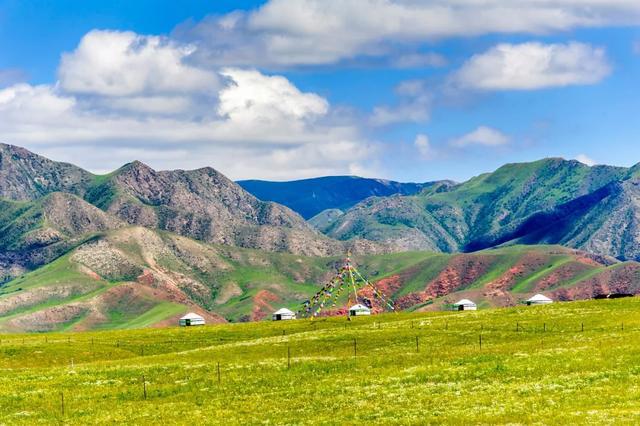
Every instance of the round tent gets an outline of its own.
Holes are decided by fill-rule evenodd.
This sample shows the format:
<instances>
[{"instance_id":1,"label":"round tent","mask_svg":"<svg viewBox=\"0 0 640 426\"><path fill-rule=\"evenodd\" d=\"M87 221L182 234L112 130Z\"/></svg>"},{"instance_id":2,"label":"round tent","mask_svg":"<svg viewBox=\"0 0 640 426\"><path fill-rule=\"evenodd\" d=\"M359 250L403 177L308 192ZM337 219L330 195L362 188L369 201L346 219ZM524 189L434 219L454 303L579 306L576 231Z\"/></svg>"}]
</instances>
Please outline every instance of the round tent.
<instances>
[{"instance_id":1,"label":"round tent","mask_svg":"<svg viewBox=\"0 0 640 426\"><path fill-rule=\"evenodd\" d=\"M534 305L538 305L549 304L553 302L552 299L549 298L541 294L537 294L525 301L525 303L529 306Z\"/></svg>"},{"instance_id":2,"label":"round tent","mask_svg":"<svg viewBox=\"0 0 640 426\"><path fill-rule=\"evenodd\" d=\"M197 314L193 313L189 313L184 316L180 318L179 323L180 326L192 326L205 325L205 319L201 316Z\"/></svg>"},{"instance_id":3,"label":"round tent","mask_svg":"<svg viewBox=\"0 0 640 426\"><path fill-rule=\"evenodd\" d=\"M462 311L465 310L477 310L477 306L474 302L467 299L463 299L453 304L454 310Z\"/></svg>"},{"instance_id":4,"label":"round tent","mask_svg":"<svg viewBox=\"0 0 640 426\"><path fill-rule=\"evenodd\" d=\"M371 309L366 306L362 304L356 304L349 308L349 316L358 316L371 315Z\"/></svg>"},{"instance_id":5,"label":"round tent","mask_svg":"<svg viewBox=\"0 0 640 426\"><path fill-rule=\"evenodd\" d=\"M296 319L296 314L292 311L288 309L284 308L282 308L272 314L272 320L274 321L287 320L291 320Z\"/></svg>"}]
</instances>

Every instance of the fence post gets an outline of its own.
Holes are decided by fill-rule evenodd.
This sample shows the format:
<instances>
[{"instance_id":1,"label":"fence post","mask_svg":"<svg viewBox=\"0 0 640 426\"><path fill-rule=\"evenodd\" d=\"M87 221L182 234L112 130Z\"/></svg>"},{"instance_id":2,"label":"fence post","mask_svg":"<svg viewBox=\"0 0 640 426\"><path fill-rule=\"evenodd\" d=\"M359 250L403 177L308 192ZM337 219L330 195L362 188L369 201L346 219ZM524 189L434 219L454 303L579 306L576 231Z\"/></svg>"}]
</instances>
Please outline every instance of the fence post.
<instances>
[{"instance_id":1,"label":"fence post","mask_svg":"<svg viewBox=\"0 0 640 426\"><path fill-rule=\"evenodd\" d=\"M143 374L142 376L143 388L143 392L144 398L146 401L147 397L146 380L145 376Z\"/></svg>"},{"instance_id":2,"label":"fence post","mask_svg":"<svg viewBox=\"0 0 640 426\"><path fill-rule=\"evenodd\" d=\"M480 334L479 337L479 349L482 350L482 334Z\"/></svg>"},{"instance_id":3,"label":"fence post","mask_svg":"<svg viewBox=\"0 0 640 426\"><path fill-rule=\"evenodd\" d=\"M416 353L420 353L420 337L416 336Z\"/></svg>"},{"instance_id":4,"label":"fence post","mask_svg":"<svg viewBox=\"0 0 640 426\"><path fill-rule=\"evenodd\" d=\"M61 397L61 413L63 417L65 414L65 405L64 396L64 392L62 392L60 393Z\"/></svg>"},{"instance_id":5,"label":"fence post","mask_svg":"<svg viewBox=\"0 0 640 426\"><path fill-rule=\"evenodd\" d=\"M217 379L219 384L221 383L221 379L220 364L221 363L217 362Z\"/></svg>"},{"instance_id":6,"label":"fence post","mask_svg":"<svg viewBox=\"0 0 640 426\"><path fill-rule=\"evenodd\" d=\"M287 349L287 368L290 369L291 363L291 355L290 346L288 346Z\"/></svg>"}]
</instances>

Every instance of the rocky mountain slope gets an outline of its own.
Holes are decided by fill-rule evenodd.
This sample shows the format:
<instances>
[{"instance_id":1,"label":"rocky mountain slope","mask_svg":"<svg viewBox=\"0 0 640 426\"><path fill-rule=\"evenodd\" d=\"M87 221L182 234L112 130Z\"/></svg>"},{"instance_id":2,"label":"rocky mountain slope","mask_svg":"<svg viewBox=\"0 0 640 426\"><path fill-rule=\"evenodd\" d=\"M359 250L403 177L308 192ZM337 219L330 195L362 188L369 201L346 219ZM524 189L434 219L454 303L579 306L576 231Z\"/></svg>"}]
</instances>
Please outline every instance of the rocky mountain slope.
<instances>
[{"instance_id":1,"label":"rocky mountain slope","mask_svg":"<svg viewBox=\"0 0 640 426\"><path fill-rule=\"evenodd\" d=\"M32 201L52 192L65 192L82 195L93 176L88 172L71 164L56 162L35 154L23 148L0 143L0 198L21 201Z\"/></svg>"},{"instance_id":2,"label":"rocky mountain slope","mask_svg":"<svg viewBox=\"0 0 640 426\"><path fill-rule=\"evenodd\" d=\"M0 200L0 284L6 280L51 261L98 232L121 227L123 222L74 195L66 193L53 192L35 201L23 202Z\"/></svg>"},{"instance_id":3,"label":"rocky mountain slope","mask_svg":"<svg viewBox=\"0 0 640 426\"><path fill-rule=\"evenodd\" d=\"M397 249L423 249L447 252L470 251L498 245L514 240L529 243L558 243L624 259L638 259L637 247L640 242L640 236L636 231L638 225L635 169L602 166L590 167L578 162L559 159L547 159L532 163L506 165L495 172L479 176L465 183L435 191L427 189L414 196L398 196L368 199L358 204L336 219L325 231L329 236L344 240L359 237L392 245Z\"/></svg>"},{"instance_id":4,"label":"rocky mountain slope","mask_svg":"<svg viewBox=\"0 0 640 426\"><path fill-rule=\"evenodd\" d=\"M267 318L276 309L285 306L295 310L324 283L331 278L341 261L340 257L311 257L208 244L170 233L139 227L124 227L95 237L49 264L0 287L0 331L39 331L105 329L175 325L178 317L188 311L199 312L210 322L259 320ZM538 292L543 292L557 300L583 299L612 293L640 294L640 263L623 262L557 246L517 246L467 254L443 254L423 252L354 256L359 269L393 299L399 309L414 310L443 309L446 305L464 297L470 298L483 307L513 305ZM348 301L342 296L330 313L341 314Z\"/></svg>"},{"instance_id":5,"label":"rocky mountain slope","mask_svg":"<svg viewBox=\"0 0 640 426\"><path fill-rule=\"evenodd\" d=\"M433 186L436 182L422 183L403 183L380 179L372 179L353 176L331 176L283 182L278 182L255 180L247 180L238 182L243 188L261 200L273 201L286 206L297 212L305 219L309 219L323 211L329 209L344 210L369 197L374 196L384 197L396 194L407 195L413 195L425 188Z\"/></svg>"},{"instance_id":6,"label":"rocky mountain slope","mask_svg":"<svg viewBox=\"0 0 640 426\"><path fill-rule=\"evenodd\" d=\"M211 168L188 171L156 171L139 162L134 162L101 179L88 189L86 199L107 212L129 224L167 230L203 241L273 251L282 251L312 255L328 255L342 250L342 245L318 233L297 214L284 206L274 203L260 201L223 175Z\"/></svg>"},{"instance_id":7,"label":"rocky mountain slope","mask_svg":"<svg viewBox=\"0 0 640 426\"><path fill-rule=\"evenodd\" d=\"M97 176L69 164L54 162L18 147L0 144L0 283L23 272L51 261L93 234L125 225L138 225L170 231L204 241L265 250L325 256L345 252L345 244L326 237L304 221L298 214L279 204L259 200L215 170L208 168L190 171L156 171L139 162L133 162L108 175ZM375 243L357 241L347 244L355 250L381 250Z\"/></svg>"}]
</instances>

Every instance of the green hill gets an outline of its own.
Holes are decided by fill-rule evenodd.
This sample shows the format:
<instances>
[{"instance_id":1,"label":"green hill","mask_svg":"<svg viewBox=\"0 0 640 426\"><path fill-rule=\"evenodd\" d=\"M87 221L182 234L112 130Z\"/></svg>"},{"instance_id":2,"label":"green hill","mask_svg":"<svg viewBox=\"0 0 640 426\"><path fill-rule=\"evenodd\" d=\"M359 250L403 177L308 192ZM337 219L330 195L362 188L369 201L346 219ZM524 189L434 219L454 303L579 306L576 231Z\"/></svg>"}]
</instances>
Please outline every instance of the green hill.
<instances>
[{"instance_id":1,"label":"green hill","mask_svg":"<svg viewBox=\"0 0 640 426\"><path fill-rule=\"evenodd\" d=\"M559 244L621 259L640 259L640 235L636 230L640 225L638 182L633 169L604 166L590 167L578 162L552 158L529 163L508 164L491 173L484 174L455 186L443 188L426 188L418 195L372 198L364 201L345 212L323 230L329 236L343 240L359 237L387 244L399 250L428 250L448 252L473 251L502 244L509 241L531 244Z\"/></svg>"},{"instance_id":2,"label":"green hill","mask_svg":"<svg viewBox=\"0 0 640 426\"><path fill-rule=\"evenodd\" d=\"M310 257L208 244L167 232L154 231L140 227L126 227L96 235L48 265L19 277L0 288L0 331L49 331L130 328L173 325L181 314L188 311L198 311L211 322L262 320L282 306L295 310L331 278L342 261L341 257ZM468 254L446 254L427 252L410 252L376 255L353 255L354 260L363 274L373 281L403 310L440 310L445 305L464 297L473 299L481 306L511 306L537 292L543 292L559 300L585 299L613 293L640 294L640 264L633 262L624 263L557 246L514 246ZM347 304L346 293L338 300L336 309Z\"/></svg>"},{"instance_id":3,"label":"green hill","mask_svg":"<svg viewBox=\"0 0 640 426\"><path fill-rule=\"evenodd\" d=\"M171 424L554 424L636 424L640 422L638 377L640 356L640 299L632 298L462 312L381 314L348 322L340 318L207 326L195 328L37 335L0 335L0 387L0 424L100 424L113 423L144 424L160 422Z\"/></svg>"}]
</instances>

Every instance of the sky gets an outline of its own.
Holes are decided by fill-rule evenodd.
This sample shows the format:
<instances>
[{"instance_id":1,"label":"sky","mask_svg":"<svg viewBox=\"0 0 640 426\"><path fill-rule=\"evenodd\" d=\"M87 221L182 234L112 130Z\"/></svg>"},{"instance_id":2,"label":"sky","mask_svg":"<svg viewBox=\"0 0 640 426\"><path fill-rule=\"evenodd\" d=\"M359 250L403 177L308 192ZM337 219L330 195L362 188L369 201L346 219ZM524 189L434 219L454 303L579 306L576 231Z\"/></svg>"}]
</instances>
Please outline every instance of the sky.
<instances>
[{"instance_id":1,"label":"sky","mask_svg":"<svg viewBox=\"0 0 640 426\"><path fill-rule=\"evenodd\" d=\"M630 166L640 161L640 3L636 0L275 0L260 1L68 0L0 0L0 142L22 146L52 159L71 162L97 173L106 173L137 159L157 169L189 169L210 166L235 179L285 180L330 175L353 175L419 182L442 179L461 181L511 162L533 161L547 157L574 158L588 165L603 164Z\"/></svg>"}]
</instances>

